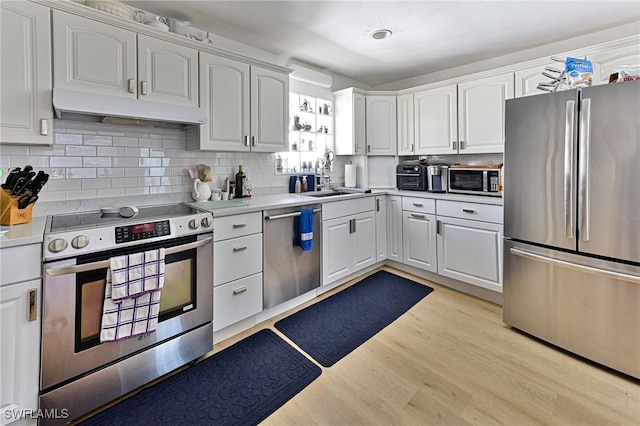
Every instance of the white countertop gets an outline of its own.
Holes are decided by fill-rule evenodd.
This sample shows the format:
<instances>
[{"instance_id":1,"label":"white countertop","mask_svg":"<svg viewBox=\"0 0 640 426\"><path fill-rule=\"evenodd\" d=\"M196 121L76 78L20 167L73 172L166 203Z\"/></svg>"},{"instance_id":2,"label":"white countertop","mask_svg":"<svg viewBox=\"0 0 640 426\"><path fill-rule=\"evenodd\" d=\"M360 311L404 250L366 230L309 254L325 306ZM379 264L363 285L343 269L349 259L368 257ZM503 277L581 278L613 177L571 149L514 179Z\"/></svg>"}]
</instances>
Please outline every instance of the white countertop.
<instances>
[{"instance_id":1,"label":"white countertop","mask_svg":"<svg viewBox=\"0 0 640 426\"><path fill-rule=\"evenodd\" d=\"M236 199L237 207L215 208L215 202L204 202L201 207L196 202L187 204L206 211L211 211L214 217L219 217L279 208L319 204L344 200L385 194L466 202L496 205L502 205L504 200L500 197L465 195L442 193L432 193L420 191L400 191L393 189L378 189L368 193L345 194L336 196L316 197L301 194L289 193L272 195L256 196L250 198ZM17 246L42 243L45 225L47 217L43 216L34 218L30 223L10 226L2 226L3 230L9 228L8 232L0 234L0 249ZM228 205L226 201L221 203Z\"/></svg>"},{"instance_id":2,"label":"white countertop","mask_svg":"<svg viewBox=\"0 0 640 426\"><path fill-rule=\"evenodd\" d=\"M2 225L2 229L8 229L8 232L0 234L0 249L17 246L21 246L31 244L37 244L42 243L45 226L47 218L45 217L34 217L29 223L7 226Z\"/></svg>"},{"instance_id":3,"label":"white countertop","mask_svg":"<svg viewBox=\"0 0 640 426\"><path fill-rule=\"evenodd\" d=\"M314 197L309 195L290 193L260 196L254 196L250 198L237 199L231 200L238 203L237 207L228 207L229 201L218 202L221 207L216 207L216 201L188 203L189 205L212 213L214 217L221 217L239 214L279 208L317 204L340 201L344 200L385 194L445 200L497 205L503 205L503 199L500 197L465 195L460 194L432 193L421 191L405 191L378 189L368 193L361 193Z\"/></svg>"}]
</instances>

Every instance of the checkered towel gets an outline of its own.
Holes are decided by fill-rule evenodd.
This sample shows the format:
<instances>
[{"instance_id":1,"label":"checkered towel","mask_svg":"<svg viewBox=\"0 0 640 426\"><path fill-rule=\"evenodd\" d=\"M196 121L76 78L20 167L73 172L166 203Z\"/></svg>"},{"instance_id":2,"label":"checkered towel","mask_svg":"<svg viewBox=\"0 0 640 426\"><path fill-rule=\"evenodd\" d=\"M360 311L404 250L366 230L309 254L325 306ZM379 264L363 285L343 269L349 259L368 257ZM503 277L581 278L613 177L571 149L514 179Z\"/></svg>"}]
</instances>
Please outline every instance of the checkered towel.
<instances>
[{"instance_id":1,"label":"checkered towel","mask_svg":"<svg viewBox=\"0 0 640 426\"><path fill-rule=\"evenodd\" d=\"M164 283L164 248L161 249L111 258L111 266L107 271L100 341L104 342L120 340L155 331L158 321L161 290Z\"/></svg>"}]
</instances>

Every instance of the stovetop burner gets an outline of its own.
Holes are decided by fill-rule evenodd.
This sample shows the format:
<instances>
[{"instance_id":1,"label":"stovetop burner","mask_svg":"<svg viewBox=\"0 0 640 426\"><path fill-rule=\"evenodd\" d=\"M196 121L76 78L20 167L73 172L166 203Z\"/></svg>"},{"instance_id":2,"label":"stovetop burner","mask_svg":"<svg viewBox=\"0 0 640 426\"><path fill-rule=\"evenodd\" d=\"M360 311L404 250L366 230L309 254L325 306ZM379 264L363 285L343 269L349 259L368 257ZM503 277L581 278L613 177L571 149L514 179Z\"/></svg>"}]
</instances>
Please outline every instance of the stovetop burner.
<instances>
[{"instance_id":1,"label":"stovetop burner","mask_svg":"<svg viewBox=\"0 0 640 426\"><path fill-rule=\"evenodd\" d=\"M115 213L111 213L104 211L97 211L78 213L55 215L51 217L50 233L77 230L137 222L144 222L148 219L161 218L167 218L190 215L196 211L192 208L183 204L170 204L166 205L158 205L154 206L140 207L138 213L134 216L129 218L120 216L115 208Z\"/></svg>"}]
</instances>

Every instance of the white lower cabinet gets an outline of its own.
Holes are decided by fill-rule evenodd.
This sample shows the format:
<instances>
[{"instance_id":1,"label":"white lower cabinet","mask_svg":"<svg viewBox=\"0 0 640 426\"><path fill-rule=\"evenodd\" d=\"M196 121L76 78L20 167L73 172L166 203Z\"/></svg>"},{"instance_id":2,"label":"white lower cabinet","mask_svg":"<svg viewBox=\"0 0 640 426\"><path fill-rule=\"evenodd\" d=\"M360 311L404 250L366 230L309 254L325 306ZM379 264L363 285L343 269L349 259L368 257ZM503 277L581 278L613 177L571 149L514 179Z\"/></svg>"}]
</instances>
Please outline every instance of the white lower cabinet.
<instances>
[{"instance_id":1,"label":"white lower cabinet","mask_svg":"<svg viewBox=\"0 0 640 426\"><path fill-rule=\"evenodd\" d=\"M214 291L214 308L213 329L217 331L258 313L262 311L263 303L263 242L261 213L249 213L239 215L215 218L213 222L214 230L214 275L213 279Z\"/></svg>"},{"instance_id":2,"label":"white lower cabinet","mask_svg":"<svg viewBox=\"0 0 640 426\"><path fill-rule=\"evenodd\" d=\"M403 220L402 221L403 243L403 260L405 264L433 272L437 272L436 233L435 200L415 197L402 197Z\"/></svg>"},{"instance_id":3,"label":"white lower cabinet","mask_svg":"<svg viewBox=\"0 0 640 426\"><path fill-rule=\"evenodd\" d=\"M248 317L256 314L262 311L263 301L263 276L261 272L241 279L214 287L214 331L217 331Z\"/></svg>"},{"instance_id":4,"label":"white lower cabinet","mask_svg":"<svg viewBox=\"0 0 640 426\"><path fill-rule=\"evenodd\" d=\"M387 257L387 249L388 245L387 240L387 203L386 198L388 197L384 195L376 196L376 247L376 262L384 261Z\"/></svg>"},{"instance_id":5,"label":"white lower cabinet","mask_svg":"<svg viewBox=\"0 0 640 426\"><path fill-rule=\"evenodd\" d=\"M42 289L40 255L41 257L41 244L33 244L2 249L0 255L0 335L0 424L36 424L36 419L24 418L31 412L36 413L38 406L40 363L41 305L40 301Z\"/></svg>"},{"instance_id":6,"label":"white lower cabinet","mask_svg":"<svg viewBox=\"0 0 640 426\"><path fill-rule=\"evenodd\" d=\"M403 262L403 232L402 197L398 196L388 195L387 200L386 218L387 220L386 227L387 239L387 258L399 262Z\"/></svg>"},{"instance_id":7,"label":"white lower cabinet","mask_svg":"<svg viewBox=\"0 0 640 426\"><path fill-rule=\"evenodd\" d=\"M438 264L437 273L442 275L502 293L502 206L446 201L437 200L438 217L438 233L437 238Z\"/></svg>"},{"instance_id":8,"label":"white lower cabinet","mask_svg":"<svg viewBox=\"0 0 640 426\"><path fill-rule=\"evenodd\" d=\"M403 245L404 263L408 265L423 269L432 272L437 272L436 235L436 220L435 215L408 211L403 211Z\"/></svg>"},{"instance_id":9,"label":"white lower cabinet","mask_svg":"<svg viewBox=\"0 0 640 426\"><path fill-rule=\"evenodd\" d=\"M368 197L359 199L323 204L322 238L323 243L322 258L322 284L327 285L366 267L376 263L376 213L374 207L375 197Z\"/></svg>"}]
</instances>

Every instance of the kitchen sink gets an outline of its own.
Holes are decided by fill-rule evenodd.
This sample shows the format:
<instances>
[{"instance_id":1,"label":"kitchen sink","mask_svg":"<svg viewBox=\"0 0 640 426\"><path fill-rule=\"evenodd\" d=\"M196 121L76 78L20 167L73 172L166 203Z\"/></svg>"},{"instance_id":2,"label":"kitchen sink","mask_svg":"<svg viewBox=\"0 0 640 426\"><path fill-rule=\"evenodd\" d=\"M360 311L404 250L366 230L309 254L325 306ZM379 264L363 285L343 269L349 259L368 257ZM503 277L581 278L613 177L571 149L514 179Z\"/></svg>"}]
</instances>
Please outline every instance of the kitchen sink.
<instances>
[{"instance_id":1,"label":"kitchen sink","mask_svg":"<svg viewBox=\"0 0 640 426\"><path fill-rule=\"evenodd\" d=\"M325 197L343 195L347 194L349 193L338 191L321 191L319 192L310 192L300 194L303 195L313 197Z\"/></svg>"}]
</instances>

